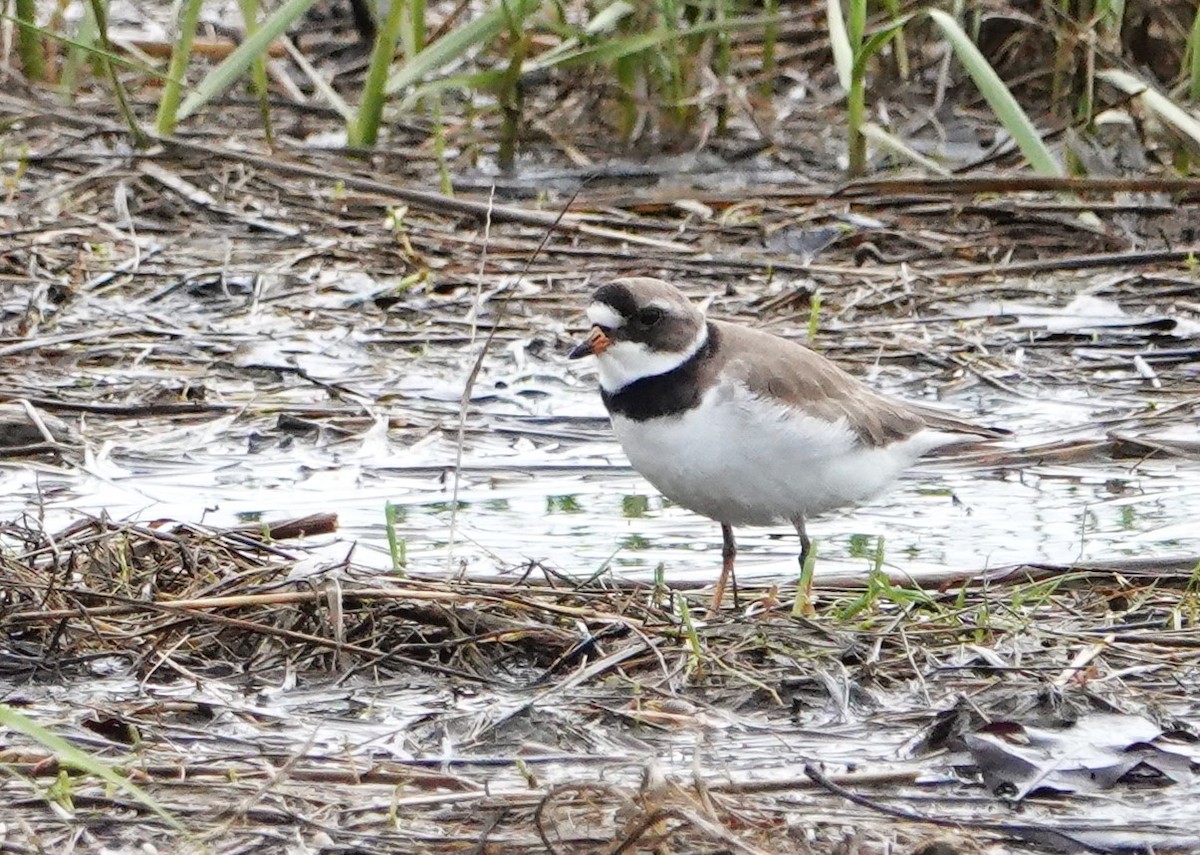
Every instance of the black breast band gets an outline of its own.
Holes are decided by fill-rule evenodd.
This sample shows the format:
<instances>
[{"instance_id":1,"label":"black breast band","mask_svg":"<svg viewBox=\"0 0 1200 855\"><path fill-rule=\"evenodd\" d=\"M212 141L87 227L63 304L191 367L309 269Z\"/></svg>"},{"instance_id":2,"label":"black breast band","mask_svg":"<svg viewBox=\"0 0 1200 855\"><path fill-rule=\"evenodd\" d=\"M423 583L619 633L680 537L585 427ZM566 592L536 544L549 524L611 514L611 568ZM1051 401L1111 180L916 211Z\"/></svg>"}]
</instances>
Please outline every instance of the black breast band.
<instances>
[{"instance_id":1,"label":"black breast band","mask_svg":"<svg viewBox=\"0 0 1200 855\"><path fill-rule=\"evenodd\" d=\"M711 324L707 324L707 337L705 343L679 366L665 373L639 379L612 393L601 389L603 402L611 415L619 415L636 421L678 415L699 404L705 390L704 363L713 355L718 343L718 330Z\"/></svg>"}]
</instances>

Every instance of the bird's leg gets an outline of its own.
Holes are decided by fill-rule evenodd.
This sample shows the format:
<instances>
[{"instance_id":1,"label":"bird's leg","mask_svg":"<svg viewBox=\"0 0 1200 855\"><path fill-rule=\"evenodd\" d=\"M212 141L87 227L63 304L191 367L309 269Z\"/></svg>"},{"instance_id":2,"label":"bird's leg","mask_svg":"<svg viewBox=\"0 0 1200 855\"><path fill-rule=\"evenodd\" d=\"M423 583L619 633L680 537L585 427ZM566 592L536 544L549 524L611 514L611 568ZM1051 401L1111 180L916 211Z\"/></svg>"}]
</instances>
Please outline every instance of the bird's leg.
<instances>
[{"instance_id":1,"label":"bird's leg","mask_svg":"<svg viewBox=\"0 0 1200 855\"><path fill-rule=\"evenodd\" d=\"M734 561L737 551L732 526L722 522L721 527L723 540L722 553L723 564L721 573L715 586L709 615L715 616L719 612L728 580L732 577L735 602L737 606L737 590L736 577L734 573Z\"/></svg>"},{"instance_id":2,"label":"bird's leg","mask_svg":"<svg viewBox=\"0 0 1200 855\"><path fill-rule=\"evenodd\" d=\"M799 559L800 569L799 584L804 586L804 590L797 593L797 603L804 602L806 613L811 613L812 607L812 598L811 594L812 576L806 574L812 552L812 545L805 528L805 521L803 516L798 516L792 522L799 537L801 548Z\"/></svg>"},{"instance_id":3,"label":"bird's leg","mask_svg":"<svg viewBox=\"0 0 1200 855\"><path fill-rule=\"evenodd\" d=\"M799 561L802 571L806 565L811 548L811 542L806 532L804 516L800 516L793 520L794 527L799 537L801 549Z\"/></svg>"}]
</instances>

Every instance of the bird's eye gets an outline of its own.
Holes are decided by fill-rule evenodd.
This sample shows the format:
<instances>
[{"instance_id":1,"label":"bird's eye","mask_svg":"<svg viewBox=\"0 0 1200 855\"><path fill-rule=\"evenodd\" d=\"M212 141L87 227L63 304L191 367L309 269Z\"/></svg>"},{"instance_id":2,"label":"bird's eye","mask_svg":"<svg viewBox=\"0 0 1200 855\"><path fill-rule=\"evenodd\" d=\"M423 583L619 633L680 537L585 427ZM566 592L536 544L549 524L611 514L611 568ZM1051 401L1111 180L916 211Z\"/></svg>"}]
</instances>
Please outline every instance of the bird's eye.
<instances>
[{"instance_id":1,"label":"bird's eye","mask_svg":"<svg viewBox=\"0 0 1200 855\"><path fill-rule=\"evenodd\" d=\"M641 309L638 313L637 318L639 323L647 327L655 326L664 316L664 311L660 308L652 306Z\"/></svg>"}]
</instances>

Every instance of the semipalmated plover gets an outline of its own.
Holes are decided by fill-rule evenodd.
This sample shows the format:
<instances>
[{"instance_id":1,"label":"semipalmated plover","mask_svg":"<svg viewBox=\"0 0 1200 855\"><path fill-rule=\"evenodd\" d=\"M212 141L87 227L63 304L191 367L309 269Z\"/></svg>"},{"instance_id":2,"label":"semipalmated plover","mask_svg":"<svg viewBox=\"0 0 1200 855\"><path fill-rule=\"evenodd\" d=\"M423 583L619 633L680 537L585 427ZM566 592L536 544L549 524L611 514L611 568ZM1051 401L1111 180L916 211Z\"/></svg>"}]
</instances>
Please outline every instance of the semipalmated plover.
<instances>
[{"instance_id":1,"label":"semipalmated plover","mask_svg":"<svg viewBox=\"0 0 1200 855\"><path fill-rule=\"evenodd\" d=\"M811 547L804 523L809 516L874 498L920 456L946 445L1002 436L1004 432L971 424L923 406L884 397L809 348L771 334L726 322L710 320L673 285L650 277L621 278L596 290L586 315L593 325L589 337L571 351L570 358L596 355L602 397L617 437L634 468L671 501L721 523L723 568L713 595L713 611L719 608L736 554L733 526L791 522L800 537L802 568Z\"/></svg>"}]
</instances>

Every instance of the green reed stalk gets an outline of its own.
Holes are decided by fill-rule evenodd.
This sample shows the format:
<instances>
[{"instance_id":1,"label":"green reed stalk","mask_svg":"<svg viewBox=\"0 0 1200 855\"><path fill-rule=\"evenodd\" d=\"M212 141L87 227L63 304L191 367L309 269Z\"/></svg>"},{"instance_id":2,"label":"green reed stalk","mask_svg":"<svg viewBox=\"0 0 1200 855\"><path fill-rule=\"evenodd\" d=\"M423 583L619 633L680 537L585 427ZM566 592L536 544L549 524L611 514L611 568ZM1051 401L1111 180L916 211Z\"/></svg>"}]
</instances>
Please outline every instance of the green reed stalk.
<instances>
[{"instance_id":1,"label":"green reed stalk","mask_svg":"<svg viewBox=\"0 0 1200 855\"><path fill-rule=\"evenodd\" d=\"M865 65L852 71L850 89L847 96L848 122L850 130L849 149L849 169L852 176L862 175L865 171L866 163L866 139L860 131L865 119ZM866 0L850 0L850 6L847 30L848 39L855 59L855 66L859 66L866 23Z\"/></svg>"},{"instance_id":2,"label":"green reed stalk","mask_svg":"<svg viewBox=\"0 0 1200 855\"><path fill-rule=\"evenodd\" d=\"M894 50L896 69L900 78L906 80L910 77L911 70L906 38L902 29L896 32L894 39ZM884 0L884 4L894 23L900 21L902 17L900 0Z\"/></svg>"},{"instance_id":3,"label":"green reed stalk","mask_svg":"<svg viewBox=\"0 0 1200 855\"><path fill-rule=\"evenodd\" d=\"M41 31L36 24L36 0L15 0L14 5L15 17L18 24L17 41L17 48L23 71L27 80L42 81L46 79L46 69L45 46Z\"/></svg>"},{"instance_id":4,"label":"green reed stalk","mask_svg":"<svg viewBox=\"0 0 1200 855\"><path fill-rule=\"evenodd\" d=\"M233 52L207 73L187 96L179 107L175 121L183 121L224 92L248 71L256 58L265 55L271 44L293 24L301 19L315 0L282 0L261 23Z\"/></svg>"},{"instance_id":5,"label":"green reed stalk","mask_svg":"<svg viewBox=\"0 0 1200 855\"><path fill-rule=\"evenodd\" d=\"M102 5L101 0L90 0L92 10L97 26L97 37L101 50L97 55L111 84L120 114L129 128L135 144L140 148L148 144L149 138L130 106L123 87L117 74L107 30L107 11Z\"/></svg>"},{"instance_id":6,"label":"green reed stalk","mask_svg":"<svg viewBox=\"0 0 1200 855\"><path fill-rule=\"evenodd\" d=\"M440 95L432 96L433 138L433 151L438 170L440 192L449 198L454 195L452 182L446 158L446 139L445 126L442 114L442 100Z\"/></svg>"},{"instance_id":7,"label":"green reed stalk","mask_svg":"<svg viewBox=\"0 0 1200 855\"><path fill-rule=\"evenodd\" d=\"M348 130L348 140L352 146L373 146L376 142L386 96L386 84L406 9L405 0L393 0L383 25L378 28L367 74L363 87L357 119Z\"/></svg>"},{"instance_id":8,"label":"green reed stalk","mask_svg":"<svg viewBox=\"0 0 1200 855\"><path fill-rule=\"evenodd\" d=\"M64 102L69 103L77 87L81 71L85 63L90 59L94 59L94 68L97 75L105 74L103 63L94 57L94 53L88 48L94 48L98 35L98 27L95 12L91 3L86 3L75 34L74 43L69 46L59 79L59 96ZM101 0L100 5L101 10L107 13L107 0Z\"/></svg>"},{"instance_id":9,"label":"green reed stalk","mask_svg":"<svg viewBox=\"0 0 1200 855\"><path fill-rule=\"evenodd\" d=\"M729 5L732 0L714 0L714 19L718 27L716 38L715 73L720 87L720 92L717 103L717 134L724 135L727 131L729 108L728 88L731 84L732 58L730 31L726 27L730 10Z\"/></svg>"},{"instance_id":10,"label":"green reed stalk","mask_svg":"<svg viewBox=\"0 0 1200 855\"><path fill-rule=\"evenodd\" d=\"M817 551L817 542L812 541L805 561L801 569L797 583L797 587L791 611L793 617L809 616L815 614L815 609L812 599L812 589Z\"/></svg>"},{"instance_id":11,"label":"green reed stalk","mask_svg":"<svg viewBox=\"0 0 1200 855\"><path fill-rule=\"evenodd\" d=\"M1189 69L1189 86L1188 90L1190 99L1195 101L1200 99L1200 8L1199 6L1187 42L1187 51L1190 58Z\"/></svg>"},{"instance_id":12,"label":"green reed stalk","mask_svg":"<svg viewBox=\"0 0 1200 855\"><path fill-rule=\"evenodd\" d=\"M168 67L168 75L159 104L156 121L156 132L163 136L170 135L175 129L178 119L178 113L183 94L187 69L189 63L200 12L203 0L187 0L184 5L177 35Z\"/></svg>"},{"instance_id":13,"label":"green reed stalk","mask_svg":"<svg viewBox=\"0 0 1200 855\"><path fill-rule=\"evenodd\" d=\"M390 502L385 502L385 529L392 565L392 573L403 579L407 574L407 563L406 541L399 537L397 527L399 516L397 507Z\"/></svg>"},{"instance_id":14,"label":"green reed stalk","mask_svg":"<svg viewBox=\"0 0 1200 855\"><path fill-rule=\"evenodd\" d=\"M519 14L519 8L510 8L508 0L503 0L504 8L509 11L510 52L508 65L499 83L497 94L501 117L500 138L498 148L498 163L501 169L509 170L514 166L523 112L523 98L520 81L525 59L531 45L524 29L524 16Z\"/></svg>"},{"instance_id":15,"label":"green reed stalk","mask_svg":"<svg viewBox=\"0 0 1200 855\"><path fill-rule=\"evenodd\" d=\"M778 22L779 0L764 0L764 12L769 17L764 27L762 46L762 81L760 85L760 92L763 97L772 97L774 90L774 80L777 64L776 53L778 34Z\"/></svg>"},{"instance_id":16,"label":"green reed stalk","mask_svg":"<svg viewBox=\"0 0 1200 855\"><path fill-rule=\"evenodd\" d=\"M401 42L405 57L410 58L415 56L425 47L426 33L426 0L406 0L405 7L404 25L401 32Z\"/></svg>"},{"instance_id":17,"label":"green reed stalk","mask_svg":"<svg viewBox=\"0 0 1200 855\"><path fill-rule=\"evenodd\" d=\"M253 61L250 68L251 81L258 100L260 117L268 146L274 147L273 131L270 114L269 93L265 55L259 54ZM239 0L246 37L251 39L258 29L259 0Z\"/></svg>"}]
</instances>

